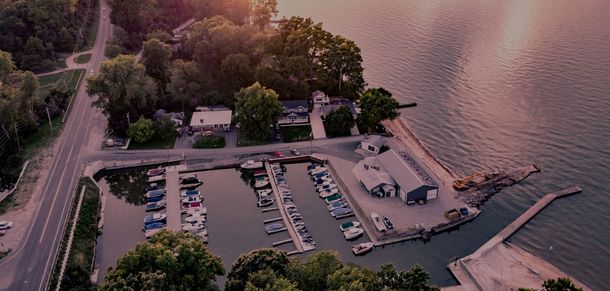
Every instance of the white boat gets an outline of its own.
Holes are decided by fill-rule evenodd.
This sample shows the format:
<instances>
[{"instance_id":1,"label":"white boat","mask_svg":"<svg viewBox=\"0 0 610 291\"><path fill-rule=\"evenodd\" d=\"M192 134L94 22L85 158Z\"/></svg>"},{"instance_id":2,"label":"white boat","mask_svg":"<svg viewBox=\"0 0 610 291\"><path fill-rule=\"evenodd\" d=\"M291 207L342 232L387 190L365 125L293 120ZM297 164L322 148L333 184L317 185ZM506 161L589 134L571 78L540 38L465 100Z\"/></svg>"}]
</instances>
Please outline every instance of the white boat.
<instances>
[{"instance_id":1,"label":"white boat","mask_svg":"<svg viewBox=\"0 0 610 291\"><path fill-rule=\"evenodd\" d=\"M270 189L263 189L261 190L257 190L257 195L260 197L265 197L272 193L274 191Z\"/></svg>"},{"instance_id":2,"label":"white boat","mask_svg":"<svg viewBox=\"0 0 610 291\"><path fill-rule=\"evenodd\" d=\"M241 168L244 169L250 170L251 169L256 169L261 168L263 167L263 163L260 161L249 160L244 163L241 164Z\"/></svg>"},{"instance_id":3,"label":"white boat","mask_svg":"<svg viewBox=\"0 0 610 291\"><path fill-rule=\"evenodd\" d=\"M261 199L260 198L257 202L257 206L260 207L264 207L271 206L273 204L273 200L265 198Z\"/></svg>"},{"instance_id":4,"label":"white boat","mask_svg":"<svg viewBox=\"0 0 610 291\"><path fill-rule=\"evenodd\" d=\"M317 188L317 191L320 192L324 191L325 190L330 190L338 188L336 184L330 184L328 185L324 185Z\"/></svg>"},{"instance_id":5,"label":"white boat","mask_svg":"<svg viewBox=\"0 0 610 291\"><path fill-rule=\"evenodd\" d=\"M368 252L372 250L374 246L375 245L371 242L365 242L367 243L362 243L354 245L352 248L352 252L356 255L360 255Z\"/></svg>"},{"instance_id":6,"label":"white boat","mask_svg":"<svg viewBox=\"0 0 610 291\"><path fill-rule=\"evenodd\" d=\"M323 167L317 167L310 171L310 175L316 175L327 171L327 168Z\"/></svg>"},{"instance_id":7,"label":"white boat","mask_svg":"<svg viewBox=\"0 0 610 291\"><path fill-rule=\"evenodd\" d=\"M182 230L186 232L189 232L203 230L205 227L206 226L202 224L198 224L184 223L186 224L182 224Z\"/></svg>"},{"instance_id":8,"label":"white boat","mask_svg":"<svg viewBox=\"0 0 610 291\"><path fill-rule=\"evenodd\" d=\"M383 232L386 230L385 224L383 222L381 218L377 213L373 212L372 214L371 212L371 219L372 219L375 226L378 231Z\"/></svg>"},{"instance_id":9,"label":"white boat","mask_svg":"<svg viewBox=\"0 0 610 291\"><path fill-rule=\"evenodd\" d=\"M348 207L347 203L344 201L338 201L326 206L328 210L328 211L332 211L336 209L341 208Z\"/></svg>"},{"instance_id":10,"label":"white boat","mask_svg":"<svg viewBox=\"0 0 610 291\"><path fill-rule=\"evenodd\" d=\"M165 180L165 176L163 173L162 175L152 176L148 178L148 183L158 182L163 181Z\"/></svg>"},{"instance_id":11,"label":"white boat","mask_svg":"<svg viewBox=\"0 0 610 291\"><path fill-rule=\"evenodd\" d=\"M183 209L182 212L182 214L195 215L199 214L200 215L207 215L207 209L206 207L198 206L200 207L195 207L187 209Z\"/></svg>"},{"instance_id":12,"label":"white boat","mask_svg":"<svg viewBox=\"0 0 610 291\"><path fill-rule=\"evenodd\" d=\"M320 198L322 198L324 199L334 195L338 193L338 189L334 188L333 189L329 189L321 191L319 194Z\"/></svg>"},{"instance_id":13,"label":"white boat","mask_svg":"<svg viewBox=\"0 0 610 291\"><path fill-rule=\"evenodd\" d=\"M147 224L161 221L166 219L167 215L164 213L153 213L155 214L147 215L144 219L144 223Z\"/></svg>"},{"instance_id":14,"label":"white boat","mask_svg":"<svg viewBox=\"0 0 610 291\"><path fill-rule=\"evenodd\" d=\"M332 179L327 179L329 180L326 180L320 183L316 183L315 186L319 188L319 187L328 186L332 184L333 184L333 183Z\"/></svg>"},{"instance_id":15,"label":"white boat","mask_svg":"<svg viewBox=\"0 0 610 291\"><path fill-rule=\"evenodd\" d=\"M259 181L256 181L255 186L254 184L255 188L262 188L268 186L270 182L269 180L263 180Z\"/></svg>"},{"instance_id":16,"label":"white boat","mask_svg":"<svg viewBox=\"0 0 610 291\"><path fill-rule=\"evenodd\" d=\"M203 223L207 221L206 217L205 215L195 214L190 216L189 216L184 219L186 222L191 223Z\"/></svg>"},{"instance_id":17,"label":"white boat","mask_svg":"<svg viewBox=\"0 0 610 291\"><path fill-rule=\"evenodd\" d=\"M345 239L348 240L354 239L362 235L363 235L364 231L363 229L358 227L354 227L345 231L343 234Z\"/></svg>"},{"instance_id":18,"label":"white boat","mask_svg":"<svg viewBox=\"0 0 610 291\"><path fill-rule=\"evenodd\" d=\"M197 203L201 203L202 201L201 197L199 196L191 196L181 199L181 202L184 204Z\"/></svg>"},{"instance_id":19,"label":"white boat","mask_svg":"<svg viewBox=\"0 0 610 291\"><path fill-rule=\"evenodd\" d=\"M359 227L361 225L360 222L356 221L352 221L344 223L339 226L340 231L344 232L345 231L352 228L357 227Z\"/></svg>"}]
</instances>

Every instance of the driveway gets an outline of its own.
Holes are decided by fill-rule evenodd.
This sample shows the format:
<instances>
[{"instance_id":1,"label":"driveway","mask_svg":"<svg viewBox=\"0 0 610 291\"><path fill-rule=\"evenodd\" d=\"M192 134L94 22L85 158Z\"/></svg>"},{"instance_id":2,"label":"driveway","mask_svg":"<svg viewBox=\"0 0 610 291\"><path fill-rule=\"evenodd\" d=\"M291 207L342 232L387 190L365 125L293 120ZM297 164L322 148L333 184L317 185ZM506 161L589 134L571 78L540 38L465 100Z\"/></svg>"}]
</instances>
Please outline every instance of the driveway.
<instances>
[{"instance_id":1,"label":"driveway","mask_svg":"<svg viewBox=\"0 0 610 291\"><path fill-rule=\"evenodd\" d=\"M322 139L327 138L324 127L321 117L321 114L319 105L315 105L312 111L309 115L310 115L310 122L312 130L313 138L316 139Z\"/></svg>"}]
</instances>

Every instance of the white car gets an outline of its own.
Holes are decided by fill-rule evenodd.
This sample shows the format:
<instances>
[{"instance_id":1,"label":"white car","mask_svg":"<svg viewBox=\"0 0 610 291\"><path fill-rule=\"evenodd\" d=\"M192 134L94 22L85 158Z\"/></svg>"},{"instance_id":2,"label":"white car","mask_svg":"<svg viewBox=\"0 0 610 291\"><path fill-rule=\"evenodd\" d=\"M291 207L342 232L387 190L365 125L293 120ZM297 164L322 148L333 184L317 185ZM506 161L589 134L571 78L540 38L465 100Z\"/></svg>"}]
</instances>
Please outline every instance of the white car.
<instances>
[{"instance_id":1,"label":"white car","mask_svg":"<svg viewBox=\"0 0 610 291\"><path fill-rule=\"evenodd\" d=\"M0 221L0 230L3 230L12 228L13 224L13 222L11 221Z\"/></svg>"},{"instance_id":2,"label":"white car","mask_svg":"<svg viewBox=\"0 0 610 291\"><path fill-rule=\"evenodd\" d=\"M94 70L90 70L90 75L94 75Z\"/></svg>"}]
</instances>

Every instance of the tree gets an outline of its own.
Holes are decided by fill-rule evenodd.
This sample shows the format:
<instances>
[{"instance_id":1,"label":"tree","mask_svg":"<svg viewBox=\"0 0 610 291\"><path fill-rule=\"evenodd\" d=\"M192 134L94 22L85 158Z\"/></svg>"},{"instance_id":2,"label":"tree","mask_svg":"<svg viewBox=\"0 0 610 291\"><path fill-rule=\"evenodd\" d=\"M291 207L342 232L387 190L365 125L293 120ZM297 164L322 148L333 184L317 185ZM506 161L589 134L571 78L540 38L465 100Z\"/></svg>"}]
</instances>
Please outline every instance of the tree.
<instances>
[{"instance_id":1,"label":"tree","mask_svg":"<svg viewBox=\"0 0 610 291\"><path fill-rule=\"evenodd\" d=\"M401 114L397 111L399 104L392 96L390 92L382 88L375 88L366 90L360 98L361 117L365 125L369 127L370 132L371 128L379 124L383 120L388 119L392 120L397 118Z\"/></svg>"},{"instance_id":2,"label":"tree","mask_svg":"<svg viewBox=\"0 0 610 291\"><path fill-rule=\"evenodd\" d=\"M252 12L252 22L259 27L259 30L263 31L265 26L268 24L273 16L277 16L278 11L277 8L277 0L251 0Z\"/></svg>"},{"instance_id":3,"label":"tree","mask_svg":"<svg viewBox=\"0 0 610 291\"><path fill-rule=\"evenodd\" d=\"M339 95L349 98L354 98L362 92L366 84L364 80L362 63L363 61L360 48L352 41L338 35L331 38L327 46L327 48L321 56L321 66L328 74L330 89L335 91Z\"/></svg>"},{"instance_id":4,"label":"tree","mask_svg":"<svg viewBox=\"0 0 610 291\"><path fill-rule=\"evenodd\" d=\"M294 283L287 279L276 275L271 269L266 269L250 274L244 290L249 291L296 291L300 290Z\"/></svg>"},{"instance_id":5,"label":"tree","mask_svg":"<svg viewBox=\"0 0 610 291\"><path fill-rule=\"evenodd\" d=\"M16 68L10 53L3 51L0 50L0 82L3 82L15 69Z\"/></svg>"},{"instance_id":6,"label":"tree","mask_svg":"<svg viewBox=\"0 0 610 291\"><path fill-rule=\"evenodd\" d=\"M152 138L155 134L154 126L153 125L153 121L145 118L141 116L137 121L129 126L128 133L129 137L134 139L134 141L138 143L142 143L146 142Z\"/></svg>"},{"instance_id":7,"label":"tree","mask_svg":"<svg viewBox=\"0 0 610 291\"><path fill-rule=\"evenodd\" d=\"M306 264L291 264L290 275L292 280L298 283L297 286L306 291L327 290L328 288L328 280L329 276L339 269L343 267L343 265L339 259L338 253L334 251L321 251L310 256Z\"/></svg>"},{"instance_id":8,"label":"tree","mask_svg":"<svg viewBox=\"0 0 610 291\"><path fill-rule=\"evenodd\" d=\"M269 270L279 276L285 276L287 273L289 260L286 252L270 248L261 248L240 256L233 265L227 276L228 281L225 285L226 290L229 291L243 290L250 275L260 271Z\"/></svg>"},{"instance_id":9,"label":"tree","mask_svg":"<svg viewBox=\"0 0 610 291\"><path fill-rule=\"evenodd\" d=\"M124 51L123 47L113 42L108 42L106 45L104 55L109 58L114 58L119 55L123 53L124 53Z\"/></svg>"},{"instance_id":10,"label":"tree","mask_svg":"<svg viewBox=\"0 0 610 291\"><path fill-rule=\"evenodd\" d=\"M117 267L109 270L104 282L98 290L210 290L216 287L213 283L215 276L224 275L224 269L220 258L210 253L206 247L195 237L191 235L163 230L154 236L147 242L141 243L117 261Z\"/></svg>"},{"instance_id":11,"label":"tree","mask_svg":"<svg viewBox=\"0 0 610 291\"><path fill-rule=\"evenodd\" d=\"M176 125L173 120L166 116L163 116L154 121L154 126L153 126L156 137L160 139L161 140L167 140L172 138L175 137L176 133Z\"/></svg>"},{"instance_id":12,"label":"tree","mask_svg":"<svg viewBox=\"0 0 610 291\"><path fill-rule=\"evenodd\" d=\"M328 290L347 291L357 290L360 291L376 291L381 289L377 283L375 273L367 269L354 265L346 265L341 268L330 275L328 279Z\"/></svg>"},{"instance_id":13,"label":"tree","mask_svg":"<svg viewBox=\"0 0 610 291\"><path fill-rule=\"evenodd\" d=\"M429 274L425 272L421 266L417 265L413 266L409 271L404 271L398 272L392 264L385 264L377 273L377 279L380 285L386 289L393 290L438 290L438 288L429 285Z\"/></svg>"},{"instance_id":14,"label":"tree","mask_svg":"<svg viewBox=\"0 0 610 291\"><path fill-rule=\"evenodd\" d=\"M135 62L135 56L120 55L112 59L103 62L100 69L99 74L87 79L88 85L87 90L89 95L93 96L97 95L98 99L93 102L94 106L102 109L104 113L108 118L109 126L116 132L120 134L126 133L128 127L127 118L128 114L132 119L138 116L150 114L154 109L156 101L155 88L154 84L151 78L145 75L144 70L144 66Z\"/></svg>"},{"instance_id":15,"label":"tree","mask_svg":"<svg viewBox=\"0 0 610 291\"><path fill-rule=\"evenodd\" d=\"M324 121L325 129L328 135L333 137L350 135L351 131L351 128L355 125L355 121L351 111L347 106L342 106L330 112L326 117Z\"/></svg>"},{"instance_id":16,"label":"tree","mask_svg":"<svg viewBox=\"0 0 610 291\"><path fill-rule=\"evenodd\" d=\"M164 96L167 90L167 84L170 80L171 73L170 68L170 61L172 54L171 47L157 39L154 38L145 42L144 43L142 52L143 62L146 68L146 74L154 79L157 84L157 94L160 96Z\"/></svg>"},{"instance_id":17,"label":"tree","mask_svg":"<svg viewBox=\"0 0 610 291\"><path fill-rule=\"evenodd\" d=\"M569 278L559 278L557 279L553 279L545 280L542 286L543 287L545 291L581 291L584 289L576 287Z\"/></svg>"},{"instance_id":18,"label":"tree","mask_svg":"<svg viewBox=\"0 0 610 291\"><path fill-rule=\"evenodd\" d=\"M20 87L21 95L21 101L22 107L23 112L31 113L33 111L36 101L34 97L35 93L39 86L39 82L32 72L28 71L23 74L22 82Z\"/></svg>"},{"instance_id":19,"label":"tree","mask_svg":"<svg viewBox=\"0 0 610 291\"><path fill-rule=\"evenodd\" d=\"M231 54L222 61L220 68L220 81L225 84L227 91L232 93L244 87L248 84L252 84L254 77L254 73L250 65L250 61L247 55L243 54Z\"/></svg>"},{"instance_id":20,"label":"tree","mask_svg":"<svg viewBox=\"0 0 610 291\"><path fill-rule=\"evenodd\" d=\"M157 39L162 42L165 43L169 42L171 40L171 36L166 32L162 30L155 30L155 31L148 33L146 37L147 40Z\"/></svg>"},{"instance_id":21,"label":"tree","mask_svg":"<svg viewBox=\"0 0 610 291\"><path fill-rule=\"evenodd\" d=\"M24 54L22 60L22 66L27 69L39 69L42 59L46 57L46 50L42 41L42 40L37 37L29 37L26 42L24 50Z\"/></svg>"},{"instance_id":22,"label":"tree","mask_svg":"<svg viewBox=\"0 0 610 291\"><path fill-rule=\"evenodd\" d=\"M269 138L269 128L278 121L281 111L281 106L278 100L278 94L274 91L261 86L258 81L249 87L242 89L235 94L236 100L235 109L236 107L236 119L239 123L241 127L241 132L251 139L258 140L264 140Z\"/></svg>"},{"instance_id":23,"label":"tree","mask_svg":"<svg viewBox=\"0 0 610 291\"><path fill-rule=\"evenodd\" d=\"M171 101L173 108L193 108L200 105L207 105L206 103L202 104L203 100L202 92L205 92L210 82L198 69L194 62L186 62L182 60L175 60L171 69L172 71L170 81L168 88L169 95L172 97Z\"/></svg>"}]
</instances>

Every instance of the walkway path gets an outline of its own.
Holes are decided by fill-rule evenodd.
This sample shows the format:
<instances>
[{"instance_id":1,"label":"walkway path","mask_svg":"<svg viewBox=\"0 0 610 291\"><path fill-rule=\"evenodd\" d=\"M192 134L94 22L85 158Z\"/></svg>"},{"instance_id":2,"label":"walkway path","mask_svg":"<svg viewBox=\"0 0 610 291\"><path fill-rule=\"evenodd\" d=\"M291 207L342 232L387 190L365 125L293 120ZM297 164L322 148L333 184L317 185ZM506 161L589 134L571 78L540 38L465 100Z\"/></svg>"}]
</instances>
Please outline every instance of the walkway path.
<instances>
[{"instance_id":1,"label":"walkway path","mask_svg":"<svg viewBox=\"0 0 610 291\"><path fill-rule=\"evenodd\" d=\"M320 107L315 105L312 111L309 115L310 115L310 122L312 130L313 138L316 139L322 139L327 138L324 127L323 122L321 118L321 114Z\"/></svg>"},{"instance_id":2,"label":"walkway path","mask_svg":"<svg viewBox=\"0 0 610 291\"><path fill-rule=\"evenodd\" d=\"M37 74L34 76L41 77L51 75L59 73L77 69L85 69L89 66L89 62L82 64L80 64L76 63L76 58L81 55L87 54L91 54L93 53L93 49L87 51L75 53L66 58L65 62L66 62L67 67L48 72Z\"/></svg>"}]
</instances>

